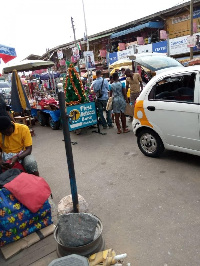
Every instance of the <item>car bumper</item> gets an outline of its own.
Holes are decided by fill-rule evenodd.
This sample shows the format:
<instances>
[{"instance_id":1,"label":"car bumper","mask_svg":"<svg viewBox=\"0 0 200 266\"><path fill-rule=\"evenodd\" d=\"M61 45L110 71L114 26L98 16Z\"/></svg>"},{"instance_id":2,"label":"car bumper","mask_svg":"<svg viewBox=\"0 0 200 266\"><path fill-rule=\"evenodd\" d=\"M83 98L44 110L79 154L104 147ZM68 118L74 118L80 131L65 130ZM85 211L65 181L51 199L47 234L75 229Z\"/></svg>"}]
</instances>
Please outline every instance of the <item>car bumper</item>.
<instances>
[{"instance_id":1,"label":"car bumper","mask_svg":"<svg viewBox=\"0 0 200 266\"><path fill-rule=\"evenodd\" d=\"M136 136L136 133L139 127L140 129L141 125L141 124L139 120L134 118L132 124L133 131Z\"/></svg>"}]
</instances>

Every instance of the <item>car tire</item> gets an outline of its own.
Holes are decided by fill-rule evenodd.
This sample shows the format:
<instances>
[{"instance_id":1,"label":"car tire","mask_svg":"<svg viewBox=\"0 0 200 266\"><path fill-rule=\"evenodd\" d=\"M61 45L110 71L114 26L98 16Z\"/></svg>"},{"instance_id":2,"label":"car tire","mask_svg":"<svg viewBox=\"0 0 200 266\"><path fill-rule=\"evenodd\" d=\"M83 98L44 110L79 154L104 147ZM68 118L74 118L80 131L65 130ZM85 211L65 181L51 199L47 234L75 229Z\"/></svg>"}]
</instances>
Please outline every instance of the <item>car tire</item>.
<instances>
[{"instance_id":1,"label":"car tire","mask_svg":"<svg viewBox=\"0 0 200 266\"><path fill-rule=\"evenodd\" d=\"M159 157L162 153L164 150L164 146L162 141L158 134L153 131L154 130L148 129L142 129L144 130L140 131L137 137L137 141L138 145L139 148L144 155L151 157Z\"/></svg>"},{"instance_id":2,"label":"car tire","mask_svg":"<svg viewBox=\"0 0 200 266\"><path fill-rule=\"evenodd\" d=\"M60 121L53 121L52 117L50 115L49 118L49 127L50 125L51 129L56 130L58 130L60 126Z\"/></svg>"},{"instance_id":3,"label":"car tire","mask_svg":"<svg viewBox=\"0 0 200 266\"><path fill-rule=\"evenodd\" d=\"M47 125L48 123L48 117L46 116L47 115L41 112L38 112L37 117L37 119L40 125L43 126Z\"/></svg>"}]
</instances>

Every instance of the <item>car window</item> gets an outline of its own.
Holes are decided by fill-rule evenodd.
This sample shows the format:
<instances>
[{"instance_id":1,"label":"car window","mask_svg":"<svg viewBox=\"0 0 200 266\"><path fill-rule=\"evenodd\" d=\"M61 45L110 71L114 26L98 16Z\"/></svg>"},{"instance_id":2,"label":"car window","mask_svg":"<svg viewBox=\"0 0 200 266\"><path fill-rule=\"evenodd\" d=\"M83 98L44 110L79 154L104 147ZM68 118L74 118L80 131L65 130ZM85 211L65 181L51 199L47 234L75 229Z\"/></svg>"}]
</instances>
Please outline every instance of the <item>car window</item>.
<instances>
[{"instance_id":1,"label":"car window","mask_svg":"<svg viewBox=\"0 0 200 266\"><path fill-rule=\"evenodd\" d=\"M187 74L178 76L172 76L166 77L163 79L157 82L153 87L148 97L149 100L156 100L184 102L194 102L194 92L196 76L196 73L189 73L191 74Z\"/></svg>"}]
</instances>

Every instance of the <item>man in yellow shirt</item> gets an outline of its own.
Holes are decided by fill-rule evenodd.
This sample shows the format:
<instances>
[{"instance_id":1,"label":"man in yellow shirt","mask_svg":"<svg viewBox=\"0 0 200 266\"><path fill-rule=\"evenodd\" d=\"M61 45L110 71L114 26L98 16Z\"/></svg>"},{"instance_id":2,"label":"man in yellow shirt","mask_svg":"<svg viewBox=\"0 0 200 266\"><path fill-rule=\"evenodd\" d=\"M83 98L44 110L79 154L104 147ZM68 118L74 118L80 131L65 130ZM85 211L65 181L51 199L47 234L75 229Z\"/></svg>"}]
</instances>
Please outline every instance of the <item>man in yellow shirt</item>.
<instances>
[{"instance_id":1,"label":"man in yellow shirt","mask_svg":"<svg viewBox=\"0 0 200 266\"><path fill-rule=\"evenodd\" d=\"M32 150L32 139L29 128L25 125L11 122L9 118L4 116L0 116L0 168L9 169L13 167L17 161L22 164L26 172L39 176L38 168L37 163L34 158L31 154ZM7 159L11 161L10 163L6 163Z\"/></svg>"},{"instance_id":2,"label":"man in yellow shirt","mask_svg":"<svg viewBox=\"0 0 200 266\"><path fill-rule=\"evenodd\" d=\"M139 73L133 73L130 69L126 69L125 73L126 77L126 92L128 91L129 85L130 87L130 104L131 102L134 106L136 98L139 96L140 92L140 88L143 89L143 86L141 77Z\"/></svg>"}]
</instances>

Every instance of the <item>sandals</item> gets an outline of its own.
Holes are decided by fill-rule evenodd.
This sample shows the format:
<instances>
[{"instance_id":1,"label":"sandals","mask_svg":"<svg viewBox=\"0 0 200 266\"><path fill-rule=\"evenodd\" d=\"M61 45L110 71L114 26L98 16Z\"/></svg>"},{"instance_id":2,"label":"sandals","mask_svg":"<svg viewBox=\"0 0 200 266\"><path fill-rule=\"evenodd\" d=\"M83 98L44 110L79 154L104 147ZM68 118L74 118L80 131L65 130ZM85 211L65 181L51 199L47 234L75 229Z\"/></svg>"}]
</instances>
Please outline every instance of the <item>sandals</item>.
<instances>
[{"instance_id":1,"label":"sandals","mask_svg":"<svg viewBox=\"0 0 200 266\"><path fill-rule=\"evenodd\" d=\"M120 130L118 130L117 134L121 134L123 132Z\"/></svg>"},{"instance_id":2,"label":"sandals","mask_svg":"<svg viewBox=\"0 0 200 266\"><path fill-rule=\"evenodd\" d=\"M123 130L123 133L127 133L131 131L127 128Z\"/></svg>"}]
</instances>

